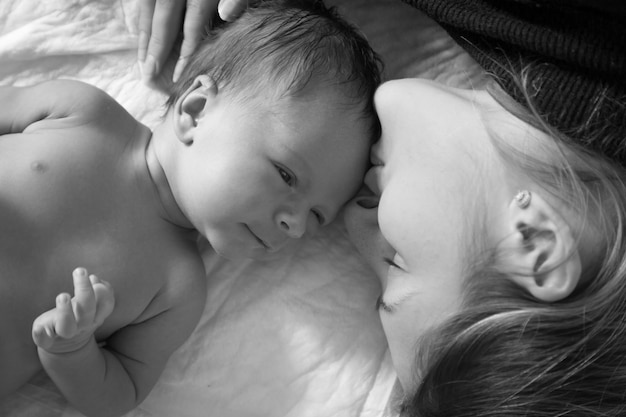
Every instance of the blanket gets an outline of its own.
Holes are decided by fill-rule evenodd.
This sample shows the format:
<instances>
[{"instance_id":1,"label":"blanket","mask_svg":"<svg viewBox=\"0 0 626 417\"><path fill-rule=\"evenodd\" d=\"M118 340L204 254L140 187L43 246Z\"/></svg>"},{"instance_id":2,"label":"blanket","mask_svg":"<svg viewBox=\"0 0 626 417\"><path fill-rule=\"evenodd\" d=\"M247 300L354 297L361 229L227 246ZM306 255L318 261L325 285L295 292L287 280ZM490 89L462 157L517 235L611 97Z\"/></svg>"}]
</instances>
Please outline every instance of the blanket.
<instances>
[{"instance_id":1,"label":"blanket","mask_svg":"<svg viewBox=\"0 0 626 417\"><path fill-rule=\"evenodd\" d=\"M374 303L380 291L378 281L360 259L348 240L341 219L313 237L307 238L282 258L266 262L231 262L217 256L208 248L203 249L208 284L206 308L195 331L188 341L175 352L151 394L129 417L205 416L236 417L382 417L390 413L387 405L395 383L395 376ZM150 127L163 115L165 95L143 83L136 59L138 6L136 0L0 0L0 85L27 85L55 78L77 79L90 83L108 92L134 116ZM443 31L418 12L396 0L330 0L363 31L386 62L385 78L422 76L457 85L470 85L479 70ZM0 401L0 415L13 417L42 416L76 417L82 415L67 403L43 371L13 395Z\"/></svg>"}]
</instances>

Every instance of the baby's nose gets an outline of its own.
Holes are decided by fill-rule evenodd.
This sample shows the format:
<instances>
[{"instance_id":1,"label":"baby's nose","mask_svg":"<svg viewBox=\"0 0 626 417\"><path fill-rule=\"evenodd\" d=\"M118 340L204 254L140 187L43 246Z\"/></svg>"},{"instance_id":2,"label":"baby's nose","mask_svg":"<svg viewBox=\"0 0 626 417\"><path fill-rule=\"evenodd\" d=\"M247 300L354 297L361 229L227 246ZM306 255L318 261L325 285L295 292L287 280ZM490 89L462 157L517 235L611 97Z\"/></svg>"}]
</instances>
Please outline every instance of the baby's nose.
<instances>
[{"instance_id":1,"label":"baby's nose","mask_svg":"<svg viewBox=\"0 0 626 417\"><path fill-rule=\"evenodd\" d=\"M290 209L281 211L277 217L278 228L291 238L298 239L302 237L308 231L312 231L312 224L311 219L315 216L308 207L299 207L295 208L293 207Z\"/></svg>"},{"instance_id":2,"label":"baby's nose","mask_svg":"<svg viewBox=\"0 0 626 417\"><path fill-rule=\"evenodd\" d=\"M286 211L279 214L277 219L279 228L288 236L295 239L301 238L306 233L308 220L307 210L297 210L299 211L290 212Z\"/></svg>"}]
</instances>

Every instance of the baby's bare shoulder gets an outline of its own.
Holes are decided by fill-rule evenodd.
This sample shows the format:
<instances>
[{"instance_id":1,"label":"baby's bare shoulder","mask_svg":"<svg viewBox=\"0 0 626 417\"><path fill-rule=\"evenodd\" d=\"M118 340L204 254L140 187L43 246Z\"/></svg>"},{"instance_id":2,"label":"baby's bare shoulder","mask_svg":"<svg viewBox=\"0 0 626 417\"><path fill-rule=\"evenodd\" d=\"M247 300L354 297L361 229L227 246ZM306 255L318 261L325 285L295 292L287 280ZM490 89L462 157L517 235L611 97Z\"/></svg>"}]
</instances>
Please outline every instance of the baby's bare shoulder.
<instances>
[{"instance_id":1,"label":"baby's bare shoulder","mask_svg":"<svg viewBox=\"0 0 626 417\"><path fill-rule=\"evenodd\" d=\"M84 124L84 117L91 123L100 120L104 115L107 119L120 118L132 124L137 122L125 111L123 107L104 91L94 86L79 81L69 80L53 80L27 86L0 86L0 134L12 134L30 131L40 128L42 123L58 120L75 121Z\"/></svg>"},{"instance_id":2,"label":"baby's bare shoulder","mask_svg":"<svg viewBox=\"0 0 626 417\"><path fill-rule=\"evenodd\" d=\"M92 85L77 81L63 80L58 80L59 87L68 91L65 100L69 101L68 106L72 109L74 113L81 113L88 117L92 117L102 122L103 124L108 125L112 122L119 122L121 118L127 121L135 121L125 109L122 105L106 92Z\"/></svg>"},{"instance_id":3,"label":"baby's bare shoulder","mask_svg":"<svg viewBox=\"0 0 626 417\"><path fill-rule=\"evenodd\" d=\"M49 81L29 87L23 95L27 96L44 97L51 101L48 119L61 119L70 118L82 122L86 122L107 127L123 125L129 127L140 123L126 111L124 107L105 91L93 85L79 81L58 79Z\"/></svg>"},{"instance_id":4,"label":"baby's bare shoulder","mask_svg":"<svg viewBox=\"0 0 626 417\"><path fill-rule=\"evenodd\" d=\"M52 100L54 105L53 109L56 110L56 116L63 116L77 112L83 112L90 111L95 107L102 106L109 103L114 100L104 91L90 84L84 82L73 80L57 79L48 81L22 88L21 94L27 98L37 96L47 100Z\"/></svg>"}]
</instances>

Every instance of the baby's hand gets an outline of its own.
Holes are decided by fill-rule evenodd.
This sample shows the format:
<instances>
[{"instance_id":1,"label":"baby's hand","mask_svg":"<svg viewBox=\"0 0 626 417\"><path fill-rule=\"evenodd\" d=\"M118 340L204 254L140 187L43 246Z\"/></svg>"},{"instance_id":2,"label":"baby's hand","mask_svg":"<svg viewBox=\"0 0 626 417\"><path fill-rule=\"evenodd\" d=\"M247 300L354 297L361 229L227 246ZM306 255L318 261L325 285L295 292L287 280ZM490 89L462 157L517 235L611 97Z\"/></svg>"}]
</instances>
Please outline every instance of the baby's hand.
<instances>
[{"instance_id":1,"label":"baby's hand","mask_svg":"<svg viewBox=\"0 0 626 417\"><path fill-rule=\"evenodd\" d=\"M51 353L64 353L76 351L85 345L90 339L95 331L113 311L115 301L112 287L107 282L99 280L95 275L89 275L84 268L77 268L73 271L74 297L70 299L70 295L66 293L59 294L56 299L56 308L48 311L36 318L33 324L32 335L35 344L41 348Z\"/></svg>"}]
</instances>

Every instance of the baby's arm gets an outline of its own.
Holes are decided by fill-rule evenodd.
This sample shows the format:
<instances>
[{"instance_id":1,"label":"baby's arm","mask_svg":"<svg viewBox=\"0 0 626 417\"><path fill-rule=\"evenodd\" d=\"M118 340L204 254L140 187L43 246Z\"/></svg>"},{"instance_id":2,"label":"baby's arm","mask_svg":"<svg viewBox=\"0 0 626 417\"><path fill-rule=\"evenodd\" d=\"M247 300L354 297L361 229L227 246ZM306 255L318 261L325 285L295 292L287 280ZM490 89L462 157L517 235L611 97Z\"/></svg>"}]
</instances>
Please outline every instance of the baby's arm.
<instances>
[{"instance_id":1,"label":"baby's arm","mask_svg":"<svg viewBox=\"0 0 626 417\"><path fill-rule=\"evenodd\" d=\"M39 357L45 370L68 400L79 410L88 416L118 416L133 409L145 398L156 382L172 352L186 340L193 330L203 309L204 298L196 296L205 292L197 288L187 288L186 294L180 294L174 298L181 300L181 305L161 311L145 321L124 327L109 338L104 346L98 346L93 333L113 308L111 300L105 299L113 294L106 294L107 290L99 280L88 278L86 272L76 270L75 275L75 299L83 298L80 306L63 304L43 315L34 322L33 337L38 346ZM61 338L58 333L68 335L68 339Z\"/></svg>"}]
</instances>

